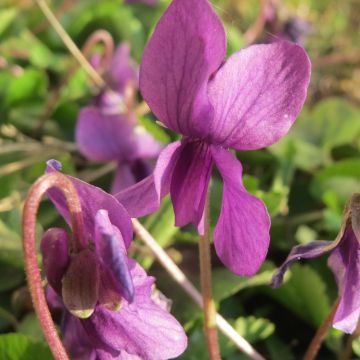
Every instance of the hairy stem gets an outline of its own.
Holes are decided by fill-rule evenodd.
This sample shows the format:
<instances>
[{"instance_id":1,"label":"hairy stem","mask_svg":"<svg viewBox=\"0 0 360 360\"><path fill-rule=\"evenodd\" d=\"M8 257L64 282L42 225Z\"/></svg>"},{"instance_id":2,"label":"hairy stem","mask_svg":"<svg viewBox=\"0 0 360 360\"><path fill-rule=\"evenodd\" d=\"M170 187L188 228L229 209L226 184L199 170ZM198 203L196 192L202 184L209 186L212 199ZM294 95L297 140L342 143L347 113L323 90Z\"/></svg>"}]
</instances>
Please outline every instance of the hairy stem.
<instances>
[{"instance_id":1,"label":"hairy stem","mask_svg":"<svg viewBox=\"0 0 360 360\"><path fill-rule=\"evenodd\" d=\"M317 331L308 348L305 354L304 359L305 360L311 360L315 359L316 356L326 335L328 330L331 325L341 298L337 298L330 312L321 325Z\"/></svg>"},{"instance_id":2,"label":"hairy stem","mask_svg":"<svg viewBox=\"0 0 360 360\"><path fill-rule=\"evenodd\" d=\"M42 284L41 273L38 264L36 249L36 219L39 206L43 195L51 188L56 187L62 191L66 199L71 217L71 221L75 245L79 248L86 246L86 239L83 239L83 222L81 214L81 205L76 191L70 180L68 180L63 174L56 172L45 175L38 179L30 189L24 204L22 224L22 232L23 246L25 261L25 269L27 276L30 292L34 307L46 339L53 354L56 360L70 360L60 339L48 308L47 303Z\"/></svg>"}]
</instances>

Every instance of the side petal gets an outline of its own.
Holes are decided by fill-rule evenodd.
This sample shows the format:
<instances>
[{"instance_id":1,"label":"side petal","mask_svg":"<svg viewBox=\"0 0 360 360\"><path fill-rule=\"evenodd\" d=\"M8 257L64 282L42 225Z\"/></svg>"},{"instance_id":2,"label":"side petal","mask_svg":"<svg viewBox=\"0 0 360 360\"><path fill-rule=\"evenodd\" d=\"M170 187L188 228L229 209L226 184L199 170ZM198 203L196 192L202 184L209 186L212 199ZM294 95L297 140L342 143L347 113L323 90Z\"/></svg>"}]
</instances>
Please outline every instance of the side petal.
<instances>
[{"instance_id":1,"label":"side petal","mask_svg":"<svg viewBox=\"0 0 360 360\"><path fill-rule=\"evenodd\" d=\"M175 224L180 227L192 223L198 230L202 236L204 233L204 227L203 218L205 201L213 165L210 148L205 142L188 142L184 141L181 153L174 169L172 178L170 191L175 213Z\"/></svg>"},{"instance_id":2,"label":"side petal","mask_svg":"<svg viewBox=\"0 0 360 360\"><path fill-rule=\"evenodd\" d=\"M69 243L70 239L66 231L60 228L51 228L45 232L41 241L40 247L43 259L43 265L47 280L53 289L59 294L61 294L61 280L65 273L70 261Z\"/></svg>"},{"instance_id":3,"label":"side petal","mask_svg":"<svg viewBox=\"0 0 360 360\"><path fill-rule=\"evenodd\" d=\"M224 185L222 199L222 203L220 216L214 232L214 241L216 252L223 263L233 272L238 275L253 275L260 267L266 256L269 244L270 237L269 233L270 225L270 219L266 208L261 200L249 194L244 187L242 181L242 167L240 163L233 154L223 148L212 146L212 151L213 159L223 179Z\"/></svg>"},{"instance_id":4,"label":"side petal","mask_svg":"<svg viewBox=\"0 0 360 360\"><path fill-rule=\"evenodd\" d=\"M129 159L133 158L133 154L136 150L136 140L134 131L135 119L130 115L121 114L111 115L104 114L100 109L92 106L84 108L80 112L76 126L75 133L76 141L82 154L89 159L98 161L119 160Z\"/></svg>"},{"instance_id":5,"label":"side petal","mask_svg":"<svg viewBox=\"0 0 360 360\"><path fill-rule=\"evenodd\" d=\"M144 51L140 69L140 89L143 96L156 116L169 128L184 135L203 136L207 133L212 116L212 110L207 97L207 83L211 75L216 71L223 61L226 51L226 41L224 29L220 20L207 0L173 0L168 8L159 21L151 38Z\"/></svg>"},{"instance_id":6,"label":"side petal","mask_svg":"<svg viewBox=\"0 0 360 360\"><path fill-rule=\"evenodd\" d=\"M138 183L115 195L116 199L126 208L131 217L142 217L155 211L159 208L161 198L170 192L170 184L173 171L178 158L181 152L182 143L179 140L168 145L160 154L155 167L153 174Z\"/></svg>"},{"instance_id":7,"label":"side petal","mask_svg":"<svg viewBox=\"0 0 360 360\"><path fill-rule=\"evenodd\" d=\"M353 231L349 225L342 240L337 248L332 253L328 260L328 264L335 275L338 284L340 300L333 322L333 326L338 329L347 333L353 333L357 326L360 315L360 249L359 244Z\"/></svg>"},{"instance_id":8,"label":"side petal","mask_svg":"<svg viewBox=\"0 0 360 360\"><path fill-rule=\"evenodd\" d=\"M120 230L112 225L110 221L106 210L99 210L96 215L95 236L96 251L102 260L103 264L108 268L115 278L121 290L122 294L127 301L132 302L134 297L134 288L127 262L127 255L126 248Z\"/></svg>"},{"instance_id":9,"label":"side petal","mask_svg":"<svg viewBox=\"0 0 360 360\"><path fill-rule=\"evenodd\" d=\"M121 349L132 355L136 355L147 360L163 360L179 356L185 349L187 345L187 339L184 330L174 317L151 300L151 287L153 283L153 279L148 277L142 268L131 259L130 262L132 268L131 273L134 281L135 289L135 295L133 304L124 304L120 311L116 312L110 312L99 307L97 309L91 318L84 320L83 324L88 334L98 341L103 342L104 346L108 346L114 349Z\"/></svg>"},{"instance_id":10,"label":"side petal","mask_svg":"<svg viewBox=\"0 0 360 360\"><path fill-rule=\"evenodd\" d=\"M77 191L81 201L82 213L86 235L89 240L94 240L95 218L96 214L100 209L104 209L108 211L109 217L112 224L121 230L124 242L128 248L129 247L133 234L131 220L125 208L111 195L97 187L86 183L74 177L68 176L74 185ZM64 196L58 189L52 189L47 192L50 199L70 226L70 218L69 213ZM47 167L46 172L59 171L61 170L61 163L55 160L49 160L47 163Z\"/></svg>"},{"instance_id":11,"label":"side petal","mask_svg":"<svg viewBox=\"0 0 360 360\"><path fill-rule=\"evenodd\" d=\"M209 99L214 108L215 114L211 134L213 141L226 147L230 147L240 150L259 149L273 144L286 134L294 122L302 107L305 100L310 79L311 64L308 56L300 46L283 41L272 44L251 46L232 55L220 69L209 83L208 88Z\"/></svg>"},{"instance_id":12,"label":"side petal","mask_svg":"<svg viewBox=\"0 0 360 360\"><path fill-rule=\"evenodd\" d=\"M336 242L328 241L324 241L318 240L309 243L305 245L300 245L296 246L292 249L284 263L281 265L273 276L270 287L279 288L282 284L284 276L289 267L293 262L298 261L304 259L310 259L316 257L321 256L333 250L336 245Z\"/></svg>"}]
</instances>

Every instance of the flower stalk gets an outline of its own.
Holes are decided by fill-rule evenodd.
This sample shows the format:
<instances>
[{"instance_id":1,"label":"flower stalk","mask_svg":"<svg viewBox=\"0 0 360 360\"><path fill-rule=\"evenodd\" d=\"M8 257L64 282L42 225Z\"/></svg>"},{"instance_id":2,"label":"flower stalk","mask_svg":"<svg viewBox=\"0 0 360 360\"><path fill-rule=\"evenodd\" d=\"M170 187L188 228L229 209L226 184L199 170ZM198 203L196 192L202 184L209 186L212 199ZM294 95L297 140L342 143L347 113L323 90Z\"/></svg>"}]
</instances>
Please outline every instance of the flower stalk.
<instances>
[{"instance_id":1,"label":"flower stalk","mask_svg":"<svg viewBox=\"0 0 360 360\"><path fill-rule=\"evenodd\" d=\"M327 333L329 328L331 327L332 323L340 301L340 297L338 297L333 306L330 312L321 325L317 331L308 348L305 354L304 359L305 360L311 360L315 359L316 356Z\"/></svg>"},{"instance_id":2,"label":"flower stalk","mask_svg":"<svg viewBox=\"0 0 360 360\"><path fill-rule=\"evenodd\" d=\"M75 189L70 180L60 173L55 172L43 176L36 181L30 189L24 204L22 226L22 236L25 261L25 270L27 275L30 292L35 311L38 317L46 339L53 354L56 360L70 360L58 334L50 313L43 288L41 274L38 264L36 249L36 218L39 206L43 195L51 188L57 188L64 194L71 216L71 221L73 232L72 244L75 251L85 248L87 243L83 236L83 220L81 214L81 207L79 198Z\"/></svg>"},{"instance_id":3,"label":"flower stalk","mask_svg":"<svg viewBox=\"0 0 360 360\"><path fill-rule=\"evenodd\" d=\"M204 330L207 341L209 355L211 360L216 360L220 359L220 352L216 324L216 310L214 301L212 297L212 288L211 265L210 231L210 207L209 190L208 192L205 205L204 222L204 228L205 230L204 235L199 237L199 249L200 271L200 277L203 301L204 321Z\"/></svg>"}]
</instances>

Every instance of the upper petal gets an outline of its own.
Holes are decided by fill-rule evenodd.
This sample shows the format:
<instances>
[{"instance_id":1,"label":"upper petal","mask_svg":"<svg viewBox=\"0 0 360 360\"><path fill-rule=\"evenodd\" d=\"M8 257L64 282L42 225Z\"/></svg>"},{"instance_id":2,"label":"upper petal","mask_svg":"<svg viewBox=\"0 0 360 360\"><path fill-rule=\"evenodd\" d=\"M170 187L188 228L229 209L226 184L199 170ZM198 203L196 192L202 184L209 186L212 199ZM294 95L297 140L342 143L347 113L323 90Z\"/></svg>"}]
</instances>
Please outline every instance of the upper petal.
<instances>
[{"instance_id":1,"label":"upper petal","mask_svg":"<svg viewBox=\"0 0 360 360\"><path fill-rule=\"evenodd\" d=\"M209 83L208 90L209 98L215 112L213 124L211 131L212 140L217 143L240 150L256 149L268 146L274 143L287 133L294 122L304 103L310 79L310 61L304 50L300 46L283 41L272 44L251 46L232 55L220 69Z\"/></svg>"},{"instance_id":2,"label":"upper petal","mask_svg":"<svg viewBox=\"0 0 360 360\"><path fill-rule=\"evenodd\" d=\"M226 51L226 40L224 30L221 21L215 13L207 0L173 0L169 7L159 21L151 38L144 51L140 69L140 89L143 96L156 116L169 128L186 135L203 136L208 130L209 123L212 118L212 109L207 98L207 83L211 74L215 72L222 62Z\"/></svg>"},{"instance_id":3,"label":"upper petal","mask_svg":"<svg viewBox=\"0 0 360 360\"><path fill-rule=\"evenodd\" d=\"M116 199L116 198L97 187L86 183L74 177L68 176L68 177L72 182L76 189L80 198L84 225L85 235L88 240L94 240L95 222L95 216L99 209L107 209L111 223L120 229L125 244L128 248L132 239L132 226L130 218L124 207ZM52 189L48 191L48 195L66 221L70 226L70 217L66 201L62 193L57 189ZM47 163L47 167L46 172L59 171L61 170L61 164L55 160L49 160Z\"/></svg>"},{"instance_id":4,"label":"upper petal","mask_svg":"<svg viewBox=\"0 0 360 360\"><path fill-rule=\"evenodd\" d=\"M212 146L211 150L215 164L218 168L223 179L224 185L222 199L222 205L219 219L215 229L214 238L215 249L222 262L233 272L238 275L253 275L258 270L265 258L267 253L270 238L269 234L270 224L270 219L266 208L261 200L249 194L245 189L242 183L242 166L235 156L223 148Z\"/></svg>"},{"instance_id":5,"label":"upper petal","mask_svg":"<svg viewBox=\"0 0 360 360\"><path fill-rule=\"evenodd\" d=\"M160 154L155 167L153 174L138 183L115 195L116 199L126 208L131 217L140 217L155 211L159 208L161 198L167 194L170 190L170 184L173 171L181 150L182 142L178 141L167 145Z\"/></svg>"},{"instance_id":6,"label":"upper petal","mask_svg":"<svg viewBox=\"0 0 360 360\"><path fill-rule=\"evenodd\" d=\"M339 289L340 302L337 309L333 322L334 327L347 333L351 333L355 331L359 320L360 312L360 249L359 244L353 231L350 225L345 232L342 240L337 248L332 253L328 260L328 265L334 273L336 277Z\"/></svg>"},{"instance_id":7,"label":"upper petal","mask_svg":"<svg viewBox=\"0 0 360 360\"><path fill-rule=\"evenodd\" d=\"M153 283L153 279L148 277L142 268L133 261L129 260L132 268L131 272L135 287L135 293L134 302L130 304L125 303L123 307L117 312L112 312L99 308L95 312L92 317L82 322L85 328L90 336L103 342L105 345L117 350L124 350L130 354L136 355L148 360L163 360L179 356L185 349L187 345L187 339L184 330L173 316L152 301L151 296L151 287Z\"/></svg>"},{"instance_id":8,"label":"upper petal","mask_svg":"<svg viewBox=\"0 0 360 360\"><path fill-rule=\"evenodd\" d=\"M183 226L190 223L197 227L200 234L203 235L204 231L203 214L204 216L204 207L213 164L209 145L203 142L197 141L188 142L184 140L180 155L173 172L170 191L175 213L175 222L176 226Z\"/></svg>"}]
</instances>

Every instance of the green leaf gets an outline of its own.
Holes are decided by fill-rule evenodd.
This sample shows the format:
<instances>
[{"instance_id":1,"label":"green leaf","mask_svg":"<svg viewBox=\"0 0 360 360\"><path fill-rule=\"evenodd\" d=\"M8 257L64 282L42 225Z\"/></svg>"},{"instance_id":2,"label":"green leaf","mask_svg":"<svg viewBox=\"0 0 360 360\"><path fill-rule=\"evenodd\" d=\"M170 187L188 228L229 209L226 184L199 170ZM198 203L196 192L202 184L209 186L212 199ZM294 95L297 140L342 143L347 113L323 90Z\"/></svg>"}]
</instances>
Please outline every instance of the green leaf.
<instances>
[{"instance_id":1,"label":"green leaf","mask_svg":"<svg viewBox=\"0 0 360 360\"><path fill-rule=\"evenodd\" d=\"M321 199L327 191L331 191L336 194L340 201L344 204L351 195L358 190L359 186L358 184L360 176L360 160L354 159L346 159L335 163L318 172L315 176L310 187L312 194L316 197Z\"/></svg>"},{"instance_id":2,"label":"green leaf","mask_svg":"<svg viewBox=\"0 0 360 360\"><path fill-rule=\"evenodd\" d=\"M354 340L353 340L352 344L352 348L355 354L356 355L360 357L360 338L358 337Z\"/></svg>"},{"instance_id":3,"label":"green leaf","mask_svg":"<svg viewBox=\"0 0 360 360\"><path fill-rule=\"evenodd\" d=\"M11 24L17 13L17 12L16 8L4 8L6 9L1 9L0 14L0 35L5 31L7 27Z\"/></svg>"},{"instance_id":4,"label":"green leaf","mask_svg":"<svg viewBox=\"0 0 360 360\"><path fill-rule=\"evenodd\" d=\"M8 107L12 107L15 105L34 100L42 98L45 95L48 81L45 73L31 68L27 69L18 77L13 78L7 90L4 100L4 104Z\"/></svg>"},{"instance_id":5,"label":"green leaf","mask_svg":"<svg viewBox=\"0 0 360 360\"><path fill-rule=\"evenodd\" d=\"M44 341L44 337L43 334L39 321L35 313L27 313L17 327L17 332L18 332L29 337L30 338L35 341Z\"/></svg>"},{"instance_id":6,"label":"green leaf","mask_svg":"<svg viewBox=\"0 0 360 360\"><path fill-rule=\"evenodd\" d=\"M275 329L275 325L267 319L263 318L257 318L253 316L247 317L241 317L237 319L233 325L236 331L247 340L251 343L255 343L255 342L263 340L267 338L274 333Z\"/></svg>"},{"instance_id":7,"label":"green leaf","mask_svg":"<svg viewBox=\"0 0 360 360\"><path fill-rule=\"evenodd\" d=\"M225 299L246 288L256 286L267 285L270 283L273 272L273 267L269 262L265 262L262 267L257 274L251 277L243 277L237 276L225 268L218 268L214 269L212 274L213 278L213 296L216 301L220 301Z\"/></svg>"},{"instance_id":8,"label":"green leaf","mask_svg":"<svg viewBox=\"0 0 360 360\"><path fill-rule=\"evenodd\" d=\"M143 126L147 132L148 132L155 137L154 138L163 143L166 144L170 142L170 138L168 134L166 133L165 129L160 126L153 120L146 117L139 117L138 120L139 124Z\"/></svg>"},{"instance_id":9,"label":"green leaf","mask_svg":"<svg viewBox=\"0 0 360 360\"><path fill-rule=\"evenodd\" d=\"M35 342L28 337L20 334L12 334L0 335L0 358L6 360L46 360L53 359L52 355L48 347L43 343Z\"/></svg>"}]
</instances>

